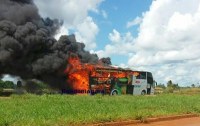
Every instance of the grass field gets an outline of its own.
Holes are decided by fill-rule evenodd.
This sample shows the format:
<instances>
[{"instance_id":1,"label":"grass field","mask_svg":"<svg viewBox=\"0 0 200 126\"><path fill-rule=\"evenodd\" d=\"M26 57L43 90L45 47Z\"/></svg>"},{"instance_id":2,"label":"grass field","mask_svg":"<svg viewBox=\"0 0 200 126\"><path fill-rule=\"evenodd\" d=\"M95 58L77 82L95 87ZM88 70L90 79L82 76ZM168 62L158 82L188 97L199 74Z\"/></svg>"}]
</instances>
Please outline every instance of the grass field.
<instances>
[{"instance_id":1,"label":"grass field","mask_svg":"<svg viewBox=\"0 0 200 126\"><path fill-rule=\"evenodd\" d=\"M33 126L42 125L75 125L88 124L100 122L113 121L120 120L137 119L142 120L148 117L154 117L167 115L171 115L191 113L200 113L200 95L196 94L196 95L170 94L165 94L154 96L106 96L98 95L94 96L78 95L46 95L38 96L29 94L20 96L14 95L10 97L6 98L0 98L0 125L13 125L17 126L28 125Z\"/></svg>"}]
</instances>

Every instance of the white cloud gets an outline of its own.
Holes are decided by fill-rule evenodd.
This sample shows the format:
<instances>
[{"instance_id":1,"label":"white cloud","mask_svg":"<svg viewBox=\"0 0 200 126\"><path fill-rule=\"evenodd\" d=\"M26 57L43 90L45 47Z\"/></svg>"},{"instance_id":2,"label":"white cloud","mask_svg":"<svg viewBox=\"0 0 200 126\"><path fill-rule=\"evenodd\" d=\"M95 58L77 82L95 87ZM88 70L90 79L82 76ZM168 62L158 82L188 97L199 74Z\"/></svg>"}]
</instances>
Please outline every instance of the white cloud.
<instances>
[{"instance_id":1,"label":"white cloud","mask_svg":"<svg viewBox=\"0 0 200 126\"><path fill-rule=\"evenodd\" d=\"M119 67L126 69L128 69L128 68L127 64L122 63L118 65L120 66Z\"/></svg>"},{"instance_id":2,"label":"white cloud","mask_svg":"<svg viewBox=\"0 0 200 126\"><path fill-rule=\"evenodd\" d=\"M104 1L102 0L54 0L34 0L34 2L39 9L39 13L40 13L42 17L49 17L54 19L54 18L65 21L64 22L64 24L60 32L56 37L56 38L60 38L58 37L63 34L68 34L70 30L76 31L76 39L85 43L87 49L95 48L96 47L95 38L98 32L98 27L95 23L92 18L88 16L88 12L91 11L97 13L99 13L98 6ZM106 12L104 12L104 16L106 16Z\"/></svg>"},{"instance_id":3,"label":"white cloud","mask_svg":"<svg viewBox=\"0 0 200 126\"><path fill-rule=\"evenodd\" d=\"M113 42L117 43L121 41L121 37L119 32L117 30L113 29L113 33L109 33L109 39L112 43Z\"/></svg>"},{"instance_id":4,"label":"white cloud","mask_svg":"<svg viewBox=\"0 0 200 126\"><path fill-rule=\"evenodd\" d=\"M126 27L129 28L135 25L139 25L142 21L142 18L140 17L136 17L134 20L130 21L128 21Z\"/></svg>"},{"instance_id":5,"label":"white cloud","mask_svg":"<svg viewBox=\"0 0 200 126\"><path fill-rule=\"evenodd\" d=\"M78 24L76 30L77 28L77 32L75 32L75 34L77 41L82 42L86 44L86 48L88 49L92 49L96 47L95 37L97 34L99 30L98 26L96 25L91 17L87 17L82 23Z\"/></svg>"},{"instance_id":6,"label":"white cloud","mask_svg":"<svg viewBox=\"0 0 200 126\"><path fill-rule=\"evenodd\" d=\"M62 26L61 27L58 32L55 36L56 40L58 40L59 39L61 35L66 35L67 34L68 35L69 34L68 29L65 28L67 27Z\"/></svg>"},{"instance_id":7,"label":"white cloud","mask_svg":"<svg viewBox=\"0 0 200 126\"><path fill-rule=\"evenodd\" d=\"M114 28L111 34L110 32L108 37L111 42L111 43L106 45L104 49L105 50L100 50L95 52L97 53L99 57L106 57L114 55L126 55L127 57L127 53L132 54L130 53L134 51L133 47L134 39L130 32L125 33L125 35L123 35L120 33L115 29Z\"/></svg>"},{"instance_id":8,"label":"white cloud","mask_svg":"<svg viewBox=\"0 0 200 126\"><path fill-rule=\"evenodd\" d=\"M89 11L98 12L97 6L98 8L98 6L103 0L65 0L34 0L34 2L37 6L39 9L40 14L44 17L47 17L60 19L64 21L67 26L73 26L77 24L80 24L88 15L88 13Z\"/></svg>"},{"instance_id":9,"label":"white cloud","mask_svg":"<svg viewBox=\"0 0 200 126\"><path fill-rule=\"evenodd\" d=\"M100 11L102 12L102 16L106 19L108 16L105 10Z\"/></svg>"},{"instance_id":10,"label":"white cloud","mask_svg":"<svg viewBox=\"0 0 200 126\"><path fill-rule=\"evenodd\" d=\"M200 29L199 30L200 22L200 0L164 0L160 1L156 0L158 1L153 1L149 11L145 12L143 15L142 21L140 25L139 30L138 36L135 41L134 45L136 53L130 57L128 64L129 66L147 69L153 72L157 80L164 83L170 79L177 83L186 84L190 85L199 81L200 59L200 35L199 37Z\"/></svg>"}]
</instances>

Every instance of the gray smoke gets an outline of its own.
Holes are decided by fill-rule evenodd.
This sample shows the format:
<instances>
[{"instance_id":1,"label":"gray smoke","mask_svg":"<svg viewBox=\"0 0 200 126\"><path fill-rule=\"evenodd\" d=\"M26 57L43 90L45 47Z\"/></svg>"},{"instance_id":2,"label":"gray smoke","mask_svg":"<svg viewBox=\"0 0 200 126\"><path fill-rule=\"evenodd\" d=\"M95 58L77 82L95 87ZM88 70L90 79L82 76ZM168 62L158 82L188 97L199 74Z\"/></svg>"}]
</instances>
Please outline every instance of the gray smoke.
<instances>
[{"instance_id":1,"label":"gray smoke","mask_svg":"<svg viewBox=\"0 0 200 126\"><path fill-rule=\"evenodd\" d=\"M64 73L64 71L67 66L67 60L71 54L75 54L80 58L82 63L97 63L99 59L96 54L91 54L87 51L84 50L85 44L77 42L74 35L66 36L61 36L59 40L55 40L53 36L54 36L59 28L62 24L62 22L56 19L53 20L49 18L44 19L38 14L38 10L31 0L0 0L0 76L3 74L8 74L18 76L25 80L32 79L37 79L45 82L56 88L65 88L66 82L66 76Z\"/></svg>"}]
</instances>

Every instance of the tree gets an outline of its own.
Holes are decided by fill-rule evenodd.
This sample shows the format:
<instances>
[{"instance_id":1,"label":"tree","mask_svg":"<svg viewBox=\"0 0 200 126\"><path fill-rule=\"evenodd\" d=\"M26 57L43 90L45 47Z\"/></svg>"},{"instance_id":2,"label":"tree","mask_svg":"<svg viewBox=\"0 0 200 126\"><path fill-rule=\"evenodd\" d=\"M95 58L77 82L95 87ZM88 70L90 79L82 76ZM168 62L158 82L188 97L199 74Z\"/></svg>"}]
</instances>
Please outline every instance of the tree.
<instances>
[{"instance_id":1,"label":"tree","mask_svg":"<svg viewBox=\"0 0 200 126\"><path fill-rule=\"evenodd\" d=\"M167 87L172 87L173 85L172 81L170 79L167 83Z\"/></svg>"},{"instance_id":2,"label":"tree","mask_svg":"<svg viewBox=\"0 0 200 126\"><path fill-rule=\"evenodd\" d=\"M179 85L177 84L173 84L172 80L169 80L167 83L167 92L173 93L174 90L179 89L180 89Z\"/></svg>"},{"instance_id":3,"label":"tree","mask_svg":"<svg viewBox=\"0 0 200 126\"><path fill-rule=\"evenodd\" d=\"M14 83L11 81L5 81L4 85L5 83L5 88L14 88Z\"/></svg>"},{"instance_id":4,"label":"tree","mask_svg":"<svg viewBox=\"0 0 200 126\"><path fill-rule=\"evenodd\" d=\"M194 88L195 88L195 84L192 84L191 87Z\"/></svg>"},{"instance_id":5,"label":"tree","mask_svg":"<svg viewBox=\"0 0 200 126\"><path fill-rule=\"evenodd\" d=\"M0 91L3 90L4 82L3 80L0 80Z\"/></svg>"},{"instance_id":6,"label":"tree","mask_svg":"<svg viewBox=\"0 0 200 126\"><path fill-rule=\"evenodd\" d=\"M11 81L6 81L0 80L0 88L14 88L14 83Z\"/></svg>"}]
</instances>

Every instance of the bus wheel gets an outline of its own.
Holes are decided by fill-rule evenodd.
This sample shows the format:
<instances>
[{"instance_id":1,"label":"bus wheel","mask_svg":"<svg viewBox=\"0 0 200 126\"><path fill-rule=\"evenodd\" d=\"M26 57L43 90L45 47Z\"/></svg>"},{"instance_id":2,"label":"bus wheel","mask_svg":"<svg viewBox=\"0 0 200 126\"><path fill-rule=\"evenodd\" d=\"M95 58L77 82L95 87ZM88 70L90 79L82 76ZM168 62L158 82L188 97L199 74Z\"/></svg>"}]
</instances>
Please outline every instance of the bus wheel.
<instances>
[{"instance_id":1,"label":"bus wheel","mask_svg":"<svg viewBox=\"0 0 200 126\"><path fill-rule=\"evenodd\" d=\"M141 95L145 95L146 93L146 91L144 90L142 90Z\"/></svg>"},{"instance_id":2,"label":"bus wheel","mask_svg":"<svg viewBox=\"0 0 200 126\"><path fill-rule=\"evenodd\" d=\"M118 94L117 90L113 90L111 93L111 95L118 95Z\"/></svg>"}]
</instances>

